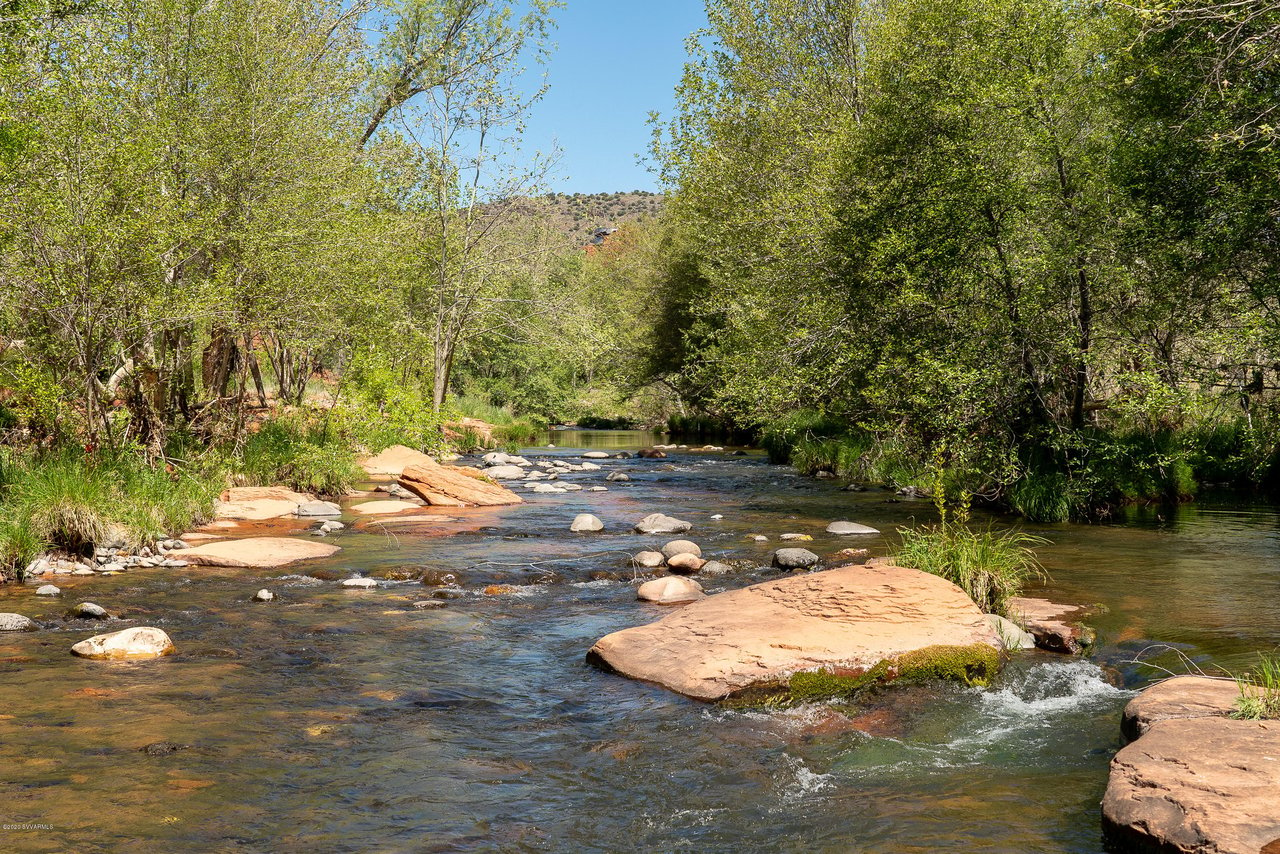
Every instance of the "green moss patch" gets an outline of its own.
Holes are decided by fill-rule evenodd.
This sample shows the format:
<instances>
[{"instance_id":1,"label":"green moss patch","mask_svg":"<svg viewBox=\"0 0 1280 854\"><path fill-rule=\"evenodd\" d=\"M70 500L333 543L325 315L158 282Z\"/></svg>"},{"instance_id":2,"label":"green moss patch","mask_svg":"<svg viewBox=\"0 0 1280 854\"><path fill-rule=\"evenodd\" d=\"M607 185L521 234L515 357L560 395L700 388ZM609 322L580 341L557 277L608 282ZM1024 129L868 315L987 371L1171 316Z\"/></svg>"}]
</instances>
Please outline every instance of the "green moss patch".
<instances>
[{"instance_id":1,"label":"green moss patch","mask_svg":"<svg viewBox=\"0 0 1280 854\"><path fill-rule=\"evenodd\" d=\"M892 682L914 683L942 679L974 686L986 685L999 670L1001 663L999 651L985 644L974 644L966 646L937 645L910 652L891 660L884 660L865 670L850 668L825 668L794 673L784 682L756 685L725 700L724 704L734 707L768 706L778 707L820 699L853 699L872 688Z\"/></svg>"}]
</instances>

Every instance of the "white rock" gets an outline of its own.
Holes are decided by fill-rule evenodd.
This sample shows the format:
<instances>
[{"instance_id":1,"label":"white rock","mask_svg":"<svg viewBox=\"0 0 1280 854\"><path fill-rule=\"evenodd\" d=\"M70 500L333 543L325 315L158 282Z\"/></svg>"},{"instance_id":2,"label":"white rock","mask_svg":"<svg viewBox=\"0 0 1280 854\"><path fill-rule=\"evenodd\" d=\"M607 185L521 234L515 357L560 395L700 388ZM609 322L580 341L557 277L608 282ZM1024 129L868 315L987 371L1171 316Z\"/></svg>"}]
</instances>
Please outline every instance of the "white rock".
<instances>
[{"instance_id":1,"label":"white rock","mask_svg":"<svg viewBox=\"0 0 1280 854\"><path fill-rule=\"evenodd\" d=\"M598 471L603 468L598 464L590 462L583 462L577 469L581 471Z\"/></svg>"},{"instance_id":2,"label":"white rock","mask_svg":"<svg viewBox=\"0 0 1280 854\"><path fill-rule=\"evenodd\" d=\"M601 451L587 451L582 456L586 459L608 459L610 455L608 453Z\"/></svg>"},{"instance_id":3,"label":"white rock","mask_svg":"<svg viewBox=\"0 0 1280 854\"><path fill-rule=\"evenodd\" d=\"M29 631L35 631L38 627L31 619L23 615L12 613L0 613L0 632Z\"/></svg>"},{"instance_id":4,"label":"white rock","mask_svg":"<svg viewBox=\"0 0 1280 854\"><path fill-rule=\"evenodd\" d=\"M826 529L827 533L839 535L870 535L879 534L880 530L862 524L845 521L837 521L829 524Z\"/></svg>"},{"instance_id":5,"label":"white rock","mask_svg":"<svg viewBox=\"0 0 1280 854\"><path fill-rule=\"evenodd\" d=\"M364 577L348 578L341 583L345 587L366 589L376 587L378 582L374 579Z\"/></svg>"},{"instance_id":6,"label":"white rock","mask_svg":"<svg viewBox=\"0 0 1280 854\"><path fill-rule=\"evenodd\" d=\"M691 523L658 513L654 513L647 516L635 525L635 530L640 533L653 534L670 534L683 533L693 528Z\"/></svg>"},{"instance_id":7,"label":"white rock","mask_svg":"<svg viewBox=\"0 0 1280 854\"><path fill-rule=\"evenodd\" d=\"M36 595L47 596L56 596L61 594L61 589L53 585L46 585L36 589Z\"/></svg>"},{"instance_id":8,"label":"white rock","mask_svg":"<svg viewBox=\"0 0 1280 854\"><path fill-rule=\"evenodd\" d=\"M1031 649L1036 646L1034 635L1024 630L1011 620L995 614L984 615L1005 649L1012 650Z\"/></svg>"},{"instance_id":9,"label":"white rock","mask_svg":"<svg viewBox=\"0 0 1280 854\"><path fill-rule=\"evenodd\" d=\"M571 532L597 532L603 530L604 526L603 522L597 517L591 514L579 514L574 518L570 528Z\"/></svg>"},{"instance_id":10,"label":"white rock","mask_svg":"<svg viewBox=\"0 0 1280 854\"><path fill-rule=\"evenodd\" d=\"M725 517L721 514L713 514L710 518L717 521L721 520Z\"/></svg>"},{"instance_id":11,"label":"white rock","mask_svg":"<svg viewBox=\"0 0 1280 854\"><path fill-rule=\"evenodd\" d=\"M515 480L522 479L526 476L524 469L516 465L499 465L482 470L486 476L499 480Z\"/></svg>"},{"instance_id":12,"label":"white rock","mask_svg":"<svg viewBox=\"0 0 1280 854\"><path fill-rule=\"evenodd\" d=\"M264 588L256 592L253 597L253 600L264 602L273 601L275 597L274 593L268 589Z\"/></svg>"},{"instance_id":13,"label":"white rock","mask_svg":"<svg viewBox=\"0 0 1280 854\"><path fill-rule=\"evenodd\" d=\"M114 660L125 659L144 659L155 658L171 654L176 650L168 635L160 629L152 627L135 627L91 637L72 646L71 652L79 657Z\"/></svg>"},{"instance_id":14,"label":"white rock","mask_svg":"<svg viewBox=\"0 0 1280 854\"><path fill-rule=\"evenodd\" d=\"M106 610L97 604L90 602L82 602L73 607L67 615L73 618L88 619L108 619L111 617Z\"/></svg>"},{"instance_id":15,"label":"white rock","mask_svg":"<svg viewBox=\"0 0 1280 854\"><path fill-rule=\"evenodd\" d=\"M641 567L650 568L654 568L662 566L666 560L661 552L648 550L639 552L632 557L632 562Z\"/></svg>"},{"instance_id":16,"label":"white rock","mask_svg":"<svg viewBox=\"0 0 1280 854\"><path fill-rule=\"evenodd\" d=\"M609 490L605 487L601 486L592 486L586 488L585 491L592 492L606 492Z\"/></svg>"}]
</instances>

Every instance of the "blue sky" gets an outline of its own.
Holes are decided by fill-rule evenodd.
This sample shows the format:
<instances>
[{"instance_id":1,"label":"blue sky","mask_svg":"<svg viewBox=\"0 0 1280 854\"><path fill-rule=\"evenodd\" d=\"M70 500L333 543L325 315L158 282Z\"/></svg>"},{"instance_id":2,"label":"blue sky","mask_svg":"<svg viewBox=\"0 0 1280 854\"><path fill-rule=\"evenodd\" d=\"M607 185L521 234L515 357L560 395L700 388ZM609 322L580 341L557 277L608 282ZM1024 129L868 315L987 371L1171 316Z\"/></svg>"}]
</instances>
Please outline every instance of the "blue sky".
<instances>
[{"instance_id":1,"label":"blue sky","mask_svg":"<svg viewBox=\"0 0 1280 854\"><path fill-rule=\"evenodd\" d=\"M685 60L684 38L706 23L701 0L567 0L567 6L555 12L558 26L553 38L558 46L547 67L550 90L534 108L525 137L525 148L546 151L558 142L563 160L549 182L553 191L584 193L658 189L655 177L635 162L637 154L646 154L651 137L646 117L651 109L670 115L674 90Z\"/></svg>"}]
</instances>

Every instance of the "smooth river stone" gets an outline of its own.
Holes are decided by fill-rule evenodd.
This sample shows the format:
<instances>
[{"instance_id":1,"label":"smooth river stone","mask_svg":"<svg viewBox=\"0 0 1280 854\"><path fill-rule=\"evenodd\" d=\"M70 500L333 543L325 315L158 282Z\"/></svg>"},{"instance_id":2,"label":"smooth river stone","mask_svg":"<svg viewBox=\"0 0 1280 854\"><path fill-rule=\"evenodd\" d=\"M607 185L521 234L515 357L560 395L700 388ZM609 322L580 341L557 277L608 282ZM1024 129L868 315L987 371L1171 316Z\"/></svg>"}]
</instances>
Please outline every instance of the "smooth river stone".
<instances>
[{"instance_id":1,"label":"smooth river stone","mask_svg":"<svg viewBox=\"0 0 1280 854\"><path fill-rule=\"evenodd\" d=\"M12 613L0 613L0 632L34 631L39 627L29 618L23 615Z\"/></svg>"},{"instance_id":2,"label":"smooth river stone","mask_svg":"<svg viewBox=\"0 0 1280 854\"><path fill-rule=\"evenodd\" d=\"M663 605L683 604L706 598L700 583L690 578L682 576L669 576L645 582L637 590L637 599Z\"/></svg>"},{"instance_id":3,"label":"smooth river stone","mask_svg":"<svg viewBox=\"0 0 1280 854\"><path fill-rule=\"evenodd\" d=\"M603 637L589 651L587 660L629 677L658 684L683 695L703 701L722 700L755 687L783 685L793 673L829 670L853 676L927 647L972 647L979 644L999 650L999 641L982 612L960 588L937 576L880 562L781 579L721 593L693 603L649 625L626 629Z\"/></svg>"},{"instance_id":4,"label":"smooth river stone","mask_svg":"<svg viewBox=\"0 0 1280 854\"><path fill-rule=\"evenodd\" d=\"M663 556L669 559L681 554L691 554L696 557L700 557L702 553L700 547L695 543L689 540L671 540L663 546L661 550Z\"/></svg>"},{"instance_id":5,"label":"smooth river stone","mask_svg":"<svg viewBox=\"0 0 1280 854\"><path fill-rule=\"evenodd\" d=\"M604 523L597 517L591 514L579 514L573 520L570 527L570 532L598 532L604 529Z\"/></svg>"},{"instance_id":6,"label":"smooth river stone","mask_svg":"<svg viewBox=\"0 0 1280 854\"><path fill-rule=\"evenodd\" d=\"M258 537L208 543L194 548L170 551L170 556L192 564L209 566L273 568L305 560L328 557L340 551L340 547L312 540L282 537Z\"/></svg>"},{"instance_id":7,"label":"smooth river stone","mask_svg":"<svg viewBox=\"0 0 1280 854\"><path fill-rule=\"evenodd\" d=\"M71 651L76 656L93 659L114 660L128 660L157 658L171 654L176 650L169 636L163 630L152 627L134 627L89 638L72 646Z\"/></svg>"},{"instance_id":8,"label":"smooth river stone","mask_svg":"<svg viewBox=\"0 0 1280 854\"><path fill-rule=\"evenodd\" d=\"M647 534L674 534L687 532L692 528L692 524L660 513L655 513L647 516L635 525L635 531Z\"/></svg>"},{"instance_id":9,"label":"smooth river stone","mask_svg":"<svg viewBox=\"0 0 1280 854\"><path fill-rule=\"evenodd\" d=\"M772 565L777 568L786 569L800 569L807 568L817 565L821 559L817 555L808 550L800 548L784 548L774 551L772 558Z\"/></svg>"},{"instance_id":10,"label":"smooth river stone","mask_svg":"<svg viewBox=\"0 0 1280 854\"><path fill-rule=\"evenodd\" d=\"M826 529L827 533L838 535L869 535L880 534L879 530L872 527L856 523L845 521L837 521L829 524Z\"/></svg>"}]
</instances>

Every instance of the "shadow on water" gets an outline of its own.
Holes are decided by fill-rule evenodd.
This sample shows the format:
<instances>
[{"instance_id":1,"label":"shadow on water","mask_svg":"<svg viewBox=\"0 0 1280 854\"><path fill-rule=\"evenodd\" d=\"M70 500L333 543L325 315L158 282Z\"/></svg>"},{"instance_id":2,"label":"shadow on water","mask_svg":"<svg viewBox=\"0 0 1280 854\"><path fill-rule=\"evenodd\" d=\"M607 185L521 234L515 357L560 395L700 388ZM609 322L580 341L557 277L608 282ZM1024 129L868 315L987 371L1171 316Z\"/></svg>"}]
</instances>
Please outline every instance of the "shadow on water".
<instances>
[{"instance_id":1,"label":"shadow on water","mask_svg":"<svg viewBox=\"0 0 1280 854\"><path fill-rule=\"evenodd\" d=\"M1102 642L1090 661L1026 653L987 691L944 686L913 692L888 691L856 711L819 704L778 712L726 711L597 671L582 660L595 638L664 613L635 601L627 555L662 540L630 533L633 521L656 510L687 518L706 553L764 564L782 532L809 533L819 554L855 544L823 533L833 519L860 520L890 533L856 542L884 554L897 527L929 518L930 506L879 491L850 493L749 456L676 452L662 460L606 460L601 472L568 475L579 484L607 484L609 492L531 495L526 505L467 515L459 533L364 528L333 537L344 550L330 560L280 571L151 570L88 581L53 602L35 598L30 587L0 589L0 608L49 622L44 632L0 637L0 767L4 821L38 828L0 833L4 851L634 851L1099 852L1098 808L1124 702L1155 672L1131 661L1153 643L1174 645L1203 667L1238 667L1280 642L1280 548L1274 508L1206 505L1106 526L1044 526L1050 595L1108 607L1096 620ZM131 665L70 658L69 645L102 627L58 620L70 601L90 600L166 629L180 648L173 658ZM369 592L342 589L337 578L407 565L454 572L462 584L440 608L415 609L436 588L387 580ZM552 440L576 448L530 449L528 455L573 455L583 448L632 449L653 444L653 434L560 432ZM567 522L578 512L595 512L608 526L602 534L570 535ZM706 581L712 593L772 576L762 569ZM247 601L263 585L279 595L267 605ZM629 483L604 483L607 471L626 471ZM491 583L512 586L505 595L484 595Z\"/></svg>"}]
</instances>

